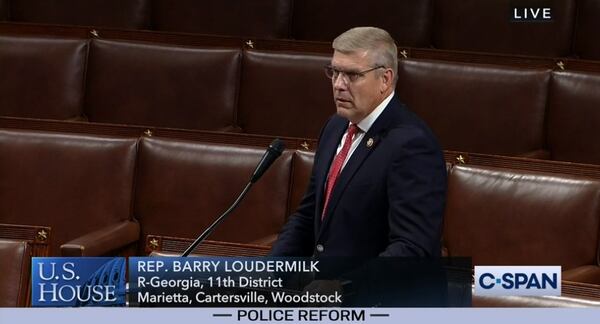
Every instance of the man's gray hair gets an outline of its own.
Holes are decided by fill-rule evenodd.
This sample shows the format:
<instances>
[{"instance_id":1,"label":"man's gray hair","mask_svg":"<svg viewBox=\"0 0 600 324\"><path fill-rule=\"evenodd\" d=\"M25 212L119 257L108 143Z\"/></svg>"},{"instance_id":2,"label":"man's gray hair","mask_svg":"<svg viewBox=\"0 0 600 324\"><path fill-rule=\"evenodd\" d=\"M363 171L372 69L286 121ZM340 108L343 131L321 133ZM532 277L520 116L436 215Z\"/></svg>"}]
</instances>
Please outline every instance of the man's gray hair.
<instances>
[{"instance_id":1,"label":"man's gray hair","mask_svg":"<svg viewBox=\"0 0 600 324\"><path fill-rule=\"evenodd\" d=\"M393 39L386 30L375 27L355 27L343 33L333 40L332 46L334 50L346 54L355 52L361 50L365 50L372 51L371 57L376 61L373 62L374 66L384 66L393 70L395 76L397 76L398 63L397 56L397 48Z\"/></svg>"}]
</instances>

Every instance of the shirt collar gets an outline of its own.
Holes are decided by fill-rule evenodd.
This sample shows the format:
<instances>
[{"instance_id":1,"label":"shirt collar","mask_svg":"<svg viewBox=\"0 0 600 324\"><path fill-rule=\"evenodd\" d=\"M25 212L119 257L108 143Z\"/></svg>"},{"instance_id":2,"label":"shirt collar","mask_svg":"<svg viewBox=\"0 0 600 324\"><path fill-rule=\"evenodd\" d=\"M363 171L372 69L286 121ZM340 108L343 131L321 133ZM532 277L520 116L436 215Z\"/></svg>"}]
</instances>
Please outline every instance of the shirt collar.
<instances>
[{"instance_id":1,"label":"shirt collar","mask_svg":"<svg viewBox=\"0 0 600 324\"><path fill-rule=\"evenodd\" d=\"M395 93L395 91L393 91L390 95L383 100L373 111L357 124L358 128L363 132L367 133L373 124L384 110L387 105L388 105Z\"/></svg>"}]
</instances>

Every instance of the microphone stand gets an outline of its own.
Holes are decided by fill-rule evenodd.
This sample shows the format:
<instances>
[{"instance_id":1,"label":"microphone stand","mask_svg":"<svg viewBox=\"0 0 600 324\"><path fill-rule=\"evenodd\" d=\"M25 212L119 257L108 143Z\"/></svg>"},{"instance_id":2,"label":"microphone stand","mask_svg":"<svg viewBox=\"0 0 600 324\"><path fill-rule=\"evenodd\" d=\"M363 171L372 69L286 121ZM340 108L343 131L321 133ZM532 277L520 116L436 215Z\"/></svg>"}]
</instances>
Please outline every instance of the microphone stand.
<instances>
[{"instance_id":1,"label":"microphone stand","mask_svg":"<svg viewBox=\"0 0 600 324\"><path fill-rule=\"evenodd\" d=\"M264 173L281 154L285 147L284 143L279 139L275 139L270 145L260 161L245 188L232 205L220 216L182 253L181 257L187 257L210 233L234 210L244 197L252 186Z\"/></svg>"},{"instance_id":2,"label":"microphone stand","mask_svg":"<svg viewBox=\"0 0 600 324\"><path fill-rule=\"evenodd\" d=\"M186 257L215 229L225 218L228 215L235 209L249 190L254 183L250 181L232 205L214 222L182 253L181 257Z\"/></svg>"}]
</instances>

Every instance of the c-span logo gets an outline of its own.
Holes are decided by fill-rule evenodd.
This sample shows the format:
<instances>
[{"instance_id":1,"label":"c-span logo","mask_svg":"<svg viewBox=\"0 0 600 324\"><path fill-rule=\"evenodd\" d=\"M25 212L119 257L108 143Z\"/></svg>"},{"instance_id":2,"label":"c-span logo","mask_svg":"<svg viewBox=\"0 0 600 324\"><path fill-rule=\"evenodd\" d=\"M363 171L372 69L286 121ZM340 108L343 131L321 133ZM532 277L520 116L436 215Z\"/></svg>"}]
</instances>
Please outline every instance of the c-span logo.
<instances>
[{"instance_id":1,"label":"c-span logo","mask_svg":"<svg viewBox=\"0 0 600 324\"><path fill-rule=\"evenodd\" d=\"M561 266L475 266L475 295L484 296L561 296Z\"/></svg>"}]
</instances>

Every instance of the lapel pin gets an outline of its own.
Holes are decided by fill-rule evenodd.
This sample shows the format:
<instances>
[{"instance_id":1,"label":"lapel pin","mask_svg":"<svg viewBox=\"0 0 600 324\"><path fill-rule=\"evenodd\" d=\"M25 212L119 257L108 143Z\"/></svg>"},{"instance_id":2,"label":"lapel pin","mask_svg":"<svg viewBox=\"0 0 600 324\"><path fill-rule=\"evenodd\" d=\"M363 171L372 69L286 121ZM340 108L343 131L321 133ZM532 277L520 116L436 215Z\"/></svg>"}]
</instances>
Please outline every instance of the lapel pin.
<instances>
[{"instance_id":1,"label":"lapel pin","mask_svg":"<svg viewBox=\"0 0 600 324\"><path fill-rule=\"evenodd\" d=\"M366 146L370 148L371 147L372 147L374 143L374 139L373 138L369 138L366 144Z\"/></svg>"}]
</instances>

